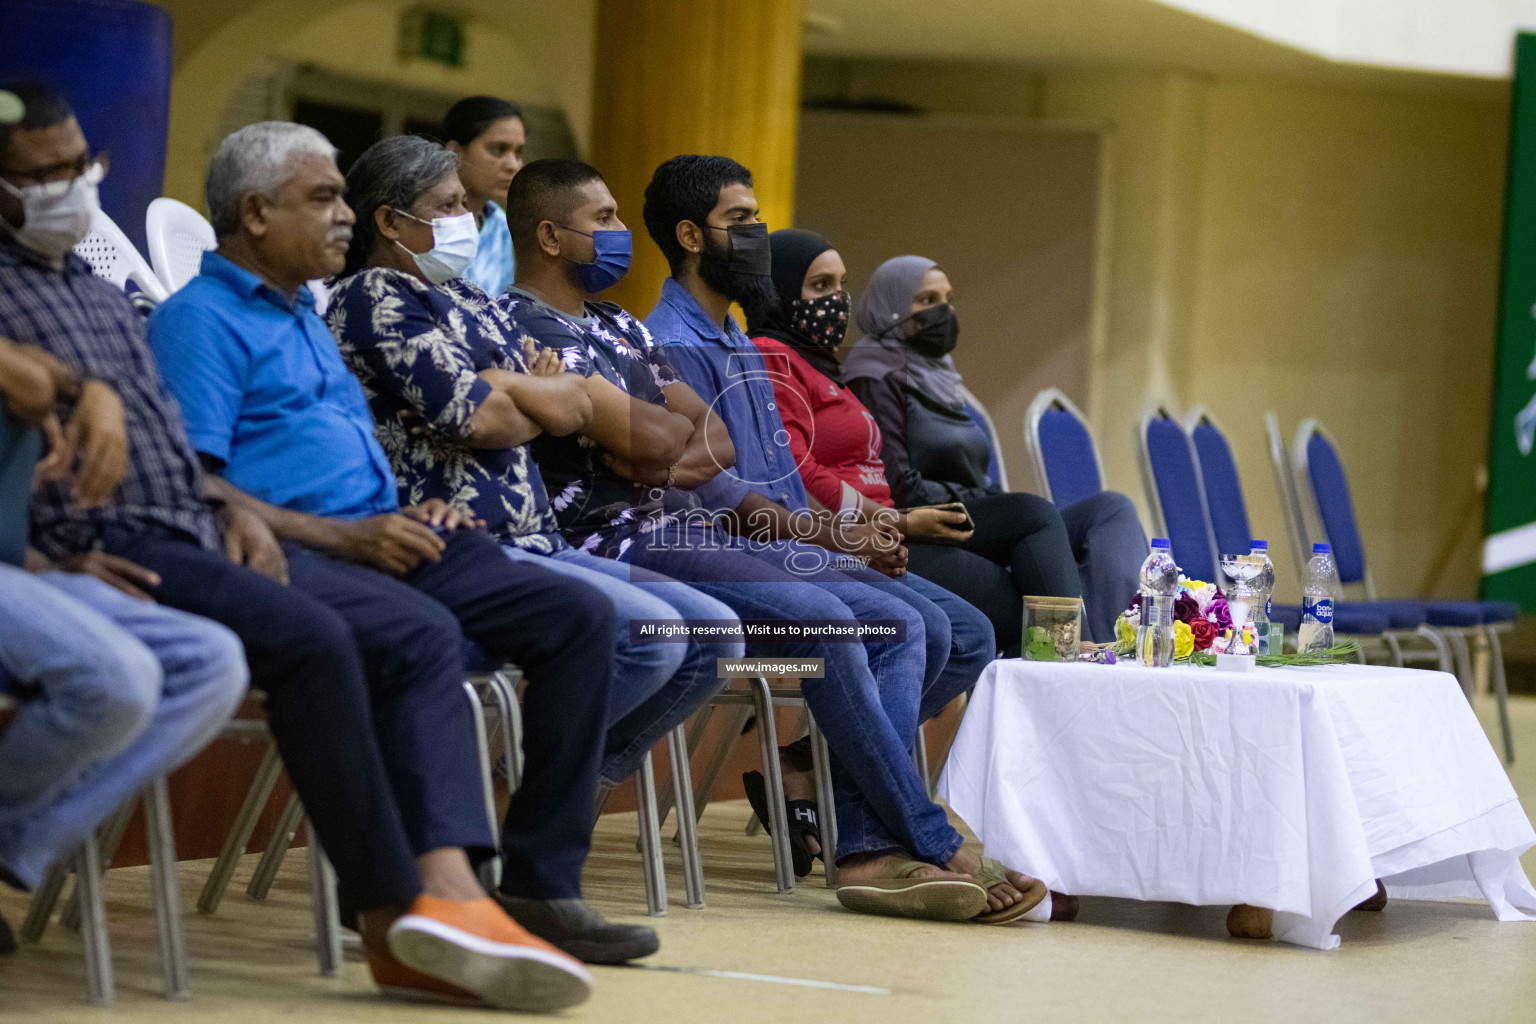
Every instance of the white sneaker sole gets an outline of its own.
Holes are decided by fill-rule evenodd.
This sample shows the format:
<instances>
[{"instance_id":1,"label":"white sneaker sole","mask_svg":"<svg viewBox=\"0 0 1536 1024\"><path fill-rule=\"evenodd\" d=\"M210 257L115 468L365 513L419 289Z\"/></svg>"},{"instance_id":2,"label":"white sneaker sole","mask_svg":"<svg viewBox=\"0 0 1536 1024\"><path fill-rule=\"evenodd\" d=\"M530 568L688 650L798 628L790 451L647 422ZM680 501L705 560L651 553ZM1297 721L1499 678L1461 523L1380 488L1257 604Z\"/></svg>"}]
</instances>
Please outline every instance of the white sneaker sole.
<instances>
[{"instance_id":1,"label":"white sneaker sole","mask_svg":"<svg viewBox=\"0 0 1536 1024\"><path fill-rule=\"evenodd\" d=\"M589 999L594 984L588 971L564 955L530 947L491 941L434 919L418 915L404 915L390 927L387 938L391 952L406 966L464 989L497 1008L530 1012L549 1012L575 1006Z\"/></svg>"}]
</instances>

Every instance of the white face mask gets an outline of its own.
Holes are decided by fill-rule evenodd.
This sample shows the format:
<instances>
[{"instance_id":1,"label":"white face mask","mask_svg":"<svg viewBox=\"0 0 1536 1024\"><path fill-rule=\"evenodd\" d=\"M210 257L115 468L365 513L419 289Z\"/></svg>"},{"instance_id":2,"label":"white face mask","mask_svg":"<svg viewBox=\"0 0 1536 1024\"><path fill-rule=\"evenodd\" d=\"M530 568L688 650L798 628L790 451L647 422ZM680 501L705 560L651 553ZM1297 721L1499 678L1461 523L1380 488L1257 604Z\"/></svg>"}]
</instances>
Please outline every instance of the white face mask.
<instances>
[{"instance_id":1,"label":"white face mask","mask_svg":"<svg viewBox=\"0 0 1536 1024\"><path fill-rule=\"evenodd\" d=\"M423 275L434 285L462 276L469 268L477 252L479 231L473 214L468 212L458 216L436 218L428 221L396 209L397 214L418 222L431 224L435 244L426 253L414 253L396 239L395 244L411 255Z\"/></svg>"},{"instance_id":2,"label":"white face mask","mask_svg":"<svg viewBox=\"0 0 1536 1024\"><path fill-rule=\"evenodd\" d=\"M94 213L100 208L97 186L105 171L97 164L74 180L61 195L49 195L49 186L41 184L18 188L0 178L0 186L22 202L24 224L13 232L17 240L40 255L53 260L60 259L89 234Z\"/></svg>"}]
</instances>

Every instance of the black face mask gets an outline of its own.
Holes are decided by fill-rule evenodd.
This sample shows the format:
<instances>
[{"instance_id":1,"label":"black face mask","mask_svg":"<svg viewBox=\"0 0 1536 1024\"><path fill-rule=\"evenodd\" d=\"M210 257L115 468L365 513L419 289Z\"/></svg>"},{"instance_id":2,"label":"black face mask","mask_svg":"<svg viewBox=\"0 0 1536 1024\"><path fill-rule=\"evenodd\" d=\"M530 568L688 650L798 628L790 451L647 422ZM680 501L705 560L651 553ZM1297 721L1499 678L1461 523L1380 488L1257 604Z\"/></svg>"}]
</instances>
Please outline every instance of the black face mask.
<instances>
[{"instance_id":1,"label":"black face mask","mask_svg":"<svg viewBox=\"0 0 1536 1024\"><path fill-rule=\"evenodd\" d=\"M850 295L845 289L814 299L795 298L788 306L788 327L790 334L806 347L835 348L841 345L845 338L850 308Z\"/></svg>"},{"instance_id":2,"label":"black face mask","mask_svg":"<svg viewBox=\"0 0 1536 1024\"><path fill-rule=\"evenodd\" d=\"M912 327L904 343L919 354L932 358L940 358L949 353L956 347L958 339L958 322L954 307L947 303L922 310L909 318Z\"/></svg>"},{"instance_id":3,"label":"black face mask","mask_svg":"<svg viewBox=\"0 0 1536 1024\"><path fill-rule=\"evenodd\" d=\"M748 309L766 308L777 299L771 276L771 252L766 224L732 225L725 231L730 240L730 249L719 245L714 241L718 228L706 228L698 274L707 286Z\"/></svg>"}]
</instances>

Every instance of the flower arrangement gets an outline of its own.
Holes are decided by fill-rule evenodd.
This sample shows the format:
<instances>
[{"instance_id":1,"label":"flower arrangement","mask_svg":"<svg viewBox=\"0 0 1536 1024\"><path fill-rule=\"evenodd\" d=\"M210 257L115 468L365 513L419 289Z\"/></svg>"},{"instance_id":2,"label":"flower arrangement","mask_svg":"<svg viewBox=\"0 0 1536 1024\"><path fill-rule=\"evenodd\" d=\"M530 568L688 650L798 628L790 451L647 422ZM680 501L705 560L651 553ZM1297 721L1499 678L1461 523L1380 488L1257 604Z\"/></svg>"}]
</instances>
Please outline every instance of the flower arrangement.
<instances>
[{"instance_id":1,"label":"flower arrangement","mask_svg":"<svg viewBox=\"0 0 1536 1024\"><path fill-rule=\"evenodd\" d=\"M1234 625L1225 594L1214 584L1181 576L1174 604L1175 659L1184 659L1197 652L1209 651ZM1129 607L1117 620L1115 625L1117 641L1133 650L1135 637L1140 618L1141 595L1136 594Z\"/></svg>"},{"instance_id":2,"label":"flower arrangement","mask_svg":"<svg viewBox=\"0 0 1536 1024\"><path fill-rule=\"evenodd\" d=\"M1181 576L1174 606L1174 663L1209 667L1217 664L1216 654L1233 653L1253 654L1258 651L1252 620L1236 628L1224 593L1217 585ZM1299 667L1346 663L1358 659L1359 644L1346 638L1325 651L1263 654L1257 656L1257 664L1266 667ZM1115 655L1123 657L1135 654L1136 630L1140 623L1141 598L1137 593L1126 611L1115 622L1116 640L1095 658L1113 664Z\"/></svg>"}]
</instances>

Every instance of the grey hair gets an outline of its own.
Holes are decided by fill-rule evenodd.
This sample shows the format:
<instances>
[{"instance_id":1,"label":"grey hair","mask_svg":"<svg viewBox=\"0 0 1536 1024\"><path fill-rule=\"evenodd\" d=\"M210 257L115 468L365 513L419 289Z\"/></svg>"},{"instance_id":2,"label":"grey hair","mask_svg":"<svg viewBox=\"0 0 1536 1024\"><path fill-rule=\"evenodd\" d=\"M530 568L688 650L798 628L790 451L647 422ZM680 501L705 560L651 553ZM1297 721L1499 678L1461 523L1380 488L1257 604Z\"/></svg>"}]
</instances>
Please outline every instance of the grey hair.
<instances>
[{"instance_id":1,"label":"grey hair","mask_svg":"<svg viewBox=\"0 0 1536 1024\"><path fill-rule=\"evenodd\" d=\"M241 224L240 205L247 193L272 197L288 179L290 159L301 154L333 159L338 151L320 132L311 127L290 122L266 121L244 127L226 137L221 143L210 164L205 189L212 227L219 238L236 233Z\"/></svg>"},{"instance_id":2,"label":"grey hair","mask_svg":"<svg viewBox=\"0 0 1536 1024\"><path fill-rule=\"evenodd\" d=\"M408 212L422 196L458 168L458 157L439 143L419 136L402 135L385 139L372 145L359 156L347 174L347 195L356 217L343 275L351 275L366 265L378 235L374 212L383 207Z\"/></svg>"}]
</instances>

